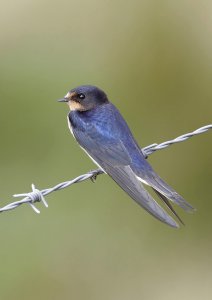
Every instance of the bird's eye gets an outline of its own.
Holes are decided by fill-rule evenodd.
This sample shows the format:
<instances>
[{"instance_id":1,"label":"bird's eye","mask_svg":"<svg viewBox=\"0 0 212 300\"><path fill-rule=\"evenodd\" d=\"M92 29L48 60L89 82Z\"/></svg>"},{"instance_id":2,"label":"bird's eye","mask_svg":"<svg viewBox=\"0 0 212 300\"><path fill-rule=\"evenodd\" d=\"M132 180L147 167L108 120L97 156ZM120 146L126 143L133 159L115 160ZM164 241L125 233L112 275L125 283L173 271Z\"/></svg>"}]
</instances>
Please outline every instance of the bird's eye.
<instances>
[{"instance_id":1,"label":"bird's eye","mask_svg":"<svg viewBox=\"0 0 212 300\"><path fill-rule=\"evenodd\" d=\"M77 96L81 99L84 99L85 97L86 96L82 93L81 93Z\"/></svg>"}]
</instances>

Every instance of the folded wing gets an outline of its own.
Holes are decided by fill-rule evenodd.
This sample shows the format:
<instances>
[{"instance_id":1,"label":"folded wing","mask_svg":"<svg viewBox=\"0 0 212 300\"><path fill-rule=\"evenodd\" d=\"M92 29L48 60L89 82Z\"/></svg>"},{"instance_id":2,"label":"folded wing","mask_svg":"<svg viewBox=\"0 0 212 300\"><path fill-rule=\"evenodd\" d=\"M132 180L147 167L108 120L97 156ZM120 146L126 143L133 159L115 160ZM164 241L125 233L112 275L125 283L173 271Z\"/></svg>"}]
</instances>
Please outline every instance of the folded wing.
<instances>
[{"instance_id":1,"label":"folded wing","mask_svg":"<svg viewBox=\"0 0 212 300\"><path fill-rule=\"evenodd\" d=\"M76 139L80 145L92 158L121 188L134 200L147 211L156 218L165 223L173 227L180 227L173 218L169 216L165 210L161 207L158 204L152 197L144 188L142 184L138 179L135 173L132 169L131 164L132 162L129 154L122 142L120 140L116 140L104 141L102 144L97 138L93 139L91 134L88 135L87 132L76 130L74 130L74 135Z\"/></svg>"}]
</instances>

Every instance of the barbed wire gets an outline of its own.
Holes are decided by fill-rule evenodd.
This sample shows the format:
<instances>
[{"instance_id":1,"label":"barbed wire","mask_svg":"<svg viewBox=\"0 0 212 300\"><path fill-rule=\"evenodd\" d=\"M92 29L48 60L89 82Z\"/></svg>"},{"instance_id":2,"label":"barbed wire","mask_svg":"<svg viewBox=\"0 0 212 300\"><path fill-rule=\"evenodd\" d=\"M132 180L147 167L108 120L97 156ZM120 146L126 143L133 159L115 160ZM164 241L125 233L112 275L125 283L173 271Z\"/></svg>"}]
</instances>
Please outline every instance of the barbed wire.
<instances>
[{"instance_id":1,"label":"barbed wire","mask_svg":"<svg viewBox=\"0 0 212 300\"><path fill-rule=\"evenodd\" d=\"M81 182L90 179L94 182L97 176L105 172L100 169L96 169L98 170L93 170L85 174L79 176L71 180L57 184L54 187L41 190L37 189L33 183L32 186L32 191L28 193L16 194L12 197L20 197L24 199L16 201L9 204L1 208L0 207L0 212L2 212L15 209L16 208L23 204L28 203L36 213L40 214L40 210L38 210L34 204L36 202L42 202L45 207L49 207L44 197L45 196L53 192L66 188L72 184ZM161 150L172 145L176 143L182 142L192 137L203 133L211 129L212 129L212 124L202 127L192 132L185 134L173 139L159 144L155 143L143 148L142 151L146 158L150 155L156 151Z\"/></svg>"}]
</instances>

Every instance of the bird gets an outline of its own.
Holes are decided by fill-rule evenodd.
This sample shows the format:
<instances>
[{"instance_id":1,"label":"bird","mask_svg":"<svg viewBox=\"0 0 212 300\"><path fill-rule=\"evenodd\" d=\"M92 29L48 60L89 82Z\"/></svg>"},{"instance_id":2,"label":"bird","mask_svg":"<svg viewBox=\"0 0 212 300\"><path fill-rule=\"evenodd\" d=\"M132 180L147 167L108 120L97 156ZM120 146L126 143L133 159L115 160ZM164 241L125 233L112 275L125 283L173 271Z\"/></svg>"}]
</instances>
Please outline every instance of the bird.
<instances>
[{"instance_id":1,"label":"bird","mask_svg":"<svg viewBox=\"0 0 212 300\"><path fill-rule=\"evenodd\" d=\"M157 219L170 226L176 228L180 227L175 218L182 224L184 223L174 209L171 203L172 202L188 212L192 212L195 209L187 202L155 172L142 151L132 133L128 125L117 108L109 100L105 92L96 86L90 85L83 85L72 89L61 99L57 100L60 102L66 102L70 109L67 118L70 131L80 146L90 158L103 172L107 174L134 200L149 213ZM173 215L168 214L166 210L160 206L150 193L145 188L145 186L150 186L158 197L162 200L166 207Z\"/></svg>"}]
</instances>

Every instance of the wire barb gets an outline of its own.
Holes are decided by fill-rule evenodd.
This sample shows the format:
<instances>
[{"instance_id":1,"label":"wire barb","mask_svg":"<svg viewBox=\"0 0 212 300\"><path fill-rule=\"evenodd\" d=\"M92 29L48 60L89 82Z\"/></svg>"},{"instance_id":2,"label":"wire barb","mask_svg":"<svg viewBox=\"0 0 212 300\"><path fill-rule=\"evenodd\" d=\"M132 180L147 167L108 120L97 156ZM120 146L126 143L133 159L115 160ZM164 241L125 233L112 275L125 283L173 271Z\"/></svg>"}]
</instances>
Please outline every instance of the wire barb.
<instances>
[{"instance_id":1,"label":"wire barb","mask_svg":"<svg viewBox=\"0 0 212 300\"><path fill-rule=\"evenodd\" d=\"M38 202L42 202L47 209L48 205L44 197L44 196L56 191L63 189L75 183L78 183L89 179L95 182L97 176L101 174L106 174L100 169L96 169L98 170L93 170L85 174L79 176L69 181L63 182L58 184L54 187L42 190L37 189L33 183L32 186L32 191L28 193L16 194L12 197L24 197L22 200L16 201L9 204L1 208L0 207L0 212L2 212L14 209L21 205L26 203L30 205L33 210L38 214L41 212L37 209L34 203ZM155 143L148 146L142 149L142 151L146 159L150 155L158 150L161 150L172 145L176 143L182 142L192 137L205 132L212 129L212 124L201 127L194 131L180 136L172 140L167 141L159 144Z\"/></svg>"}]
</instances>

